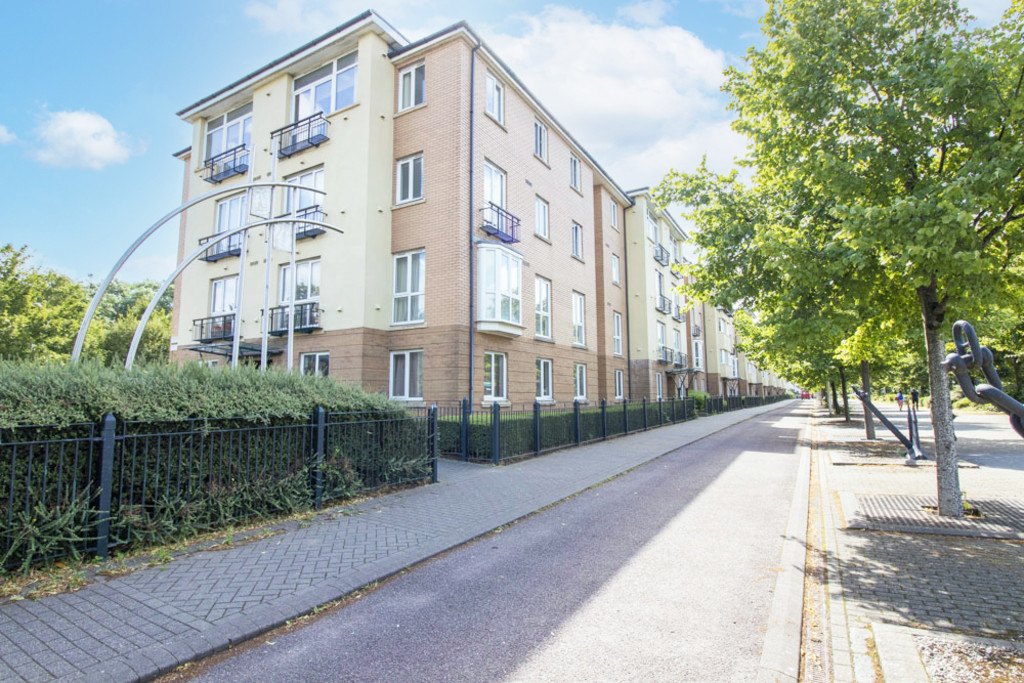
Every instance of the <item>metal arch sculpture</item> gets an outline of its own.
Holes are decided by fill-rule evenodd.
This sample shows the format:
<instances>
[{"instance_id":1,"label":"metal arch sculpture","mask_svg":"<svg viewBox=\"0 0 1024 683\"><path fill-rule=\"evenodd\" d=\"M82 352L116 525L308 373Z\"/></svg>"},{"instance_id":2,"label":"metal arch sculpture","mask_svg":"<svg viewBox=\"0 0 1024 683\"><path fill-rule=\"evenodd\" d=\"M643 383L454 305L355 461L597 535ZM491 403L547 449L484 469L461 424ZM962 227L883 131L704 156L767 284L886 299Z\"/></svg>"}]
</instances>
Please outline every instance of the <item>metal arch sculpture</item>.
<instances>
[{"instance_id":1,"label":"metal arch sculpture","mask_svg":"<svg viewBox=\"0 0 1024 683\"><path fill-rule=\"evenodd\" d=\"M993 354L989 348L980 344L977 334L971 324L962 319L953 324L953 335L956 351L947 355L943 365L947 371L953 373L965 396L975 403L992 403L1010 416L1011 427L1024 438L1024 405L1002 390L1002 384L994 364ZM988 383L974 384L968 371L980 367Z\"/></svg>"},{"instance_id":2,"label":"metal arch sculpture","mask_svg":"<svg viewBox=\"0 0 1024 683\"><path fill-rule=\"evenodd\" d=\"M334 231L340 234L344 234L340 228L324 222L285 216L283 217L255 222L219 233L208 241L197 248L175 268L171 275L164 281L152 297L139 322L132 340L125 363L125 369L130 370L132 366L146 326L160 298L176 277L188 266L209 250L212 244L216 244L236 234L244 233L251 229L266 226L271 226L280 223L313 225Z\"/></svg>"},{"instance_id":3,"label":"metal arch sculpture","mask_svg":"<svg viewBox=\"0 0 1024 683\"><path fill-rule=\"evenodd\" d=\"M186 202L164 216L142 233L122 255L99 286L88 307L78 332L71 356L71 362L78 362L83 348L87 332L102 297L117 274L128 259L139 247L161 227L173 218L190 208L209 199L262 187L272 188L276 187L295 188L294 183L273 180L246 183L218 189L202 195ZM323 195L327 194L324 190L303 186L302 189ZM324 224L324 227L341 232L338 228ZM304 222L292 218L289 222ZM242 228L247 229L253 225L247 225Z\"/></svg>"}]
</instances>

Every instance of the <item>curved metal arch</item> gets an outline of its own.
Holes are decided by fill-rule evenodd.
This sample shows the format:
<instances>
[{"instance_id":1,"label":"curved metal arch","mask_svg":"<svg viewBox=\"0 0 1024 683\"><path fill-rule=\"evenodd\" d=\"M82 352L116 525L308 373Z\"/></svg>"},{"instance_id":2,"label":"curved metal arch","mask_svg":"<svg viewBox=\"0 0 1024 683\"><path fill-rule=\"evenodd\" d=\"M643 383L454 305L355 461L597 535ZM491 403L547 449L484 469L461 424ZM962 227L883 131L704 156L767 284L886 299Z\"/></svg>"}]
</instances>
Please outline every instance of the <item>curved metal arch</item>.
<instances>
[{"instance_id":1,"label":"curved metal arch","mask_svg":"<svg viewBox=\"0 0 1024 683\"><path fill-rule=\"evenodd\" d=\"M275 225L279 223L302 224L313 225L334 231L340 234L345 234L341 229L333 225L318 221L286 217L277 218L260 221L228 230L217 234L208 242L201 245L176 267L170 276L165 280L152 297L137 326L125 363L125 369L130 370L133 364L146 325L160 298L176 277L181 274L186 267L211 248L211 245L216 244L232 236L258 227Z\"/></svg>"},{"instance_id":2,"label":"curved metal arch","mask_svg":"<svg viewBox=\"0 0 1024 683\"><path fill-rule=\"evenodd\" d=\"M113 279L130 256L154 233L167 222L193 206L209 199L250 189L264 187L295 187L295 184L281 181L260 181L231 186L212 191L188 201L164 216L142 233L122 255L102 282L93 297L85 314L77 335L71 356L71 362L78 362L83 348L87 332L99 303ZM302 189L326 195L325 190L304 187Z\"/></svg>"}]
</instances>

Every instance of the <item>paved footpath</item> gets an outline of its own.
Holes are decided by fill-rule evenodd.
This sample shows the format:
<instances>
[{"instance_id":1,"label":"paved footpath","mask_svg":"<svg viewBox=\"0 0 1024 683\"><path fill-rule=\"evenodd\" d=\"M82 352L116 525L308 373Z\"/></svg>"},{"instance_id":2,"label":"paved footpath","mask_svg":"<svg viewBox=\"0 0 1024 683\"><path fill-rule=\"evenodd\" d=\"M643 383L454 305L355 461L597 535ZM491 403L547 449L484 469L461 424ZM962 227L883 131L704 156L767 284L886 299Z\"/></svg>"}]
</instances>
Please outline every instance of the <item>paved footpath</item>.
<instances>
[{"instance_id":1,"label":"paved footpath","mask_svg":"<svg viewBox=\"0 0 1024 683\"><path fill-rule=\"evenodd\" d=\"M948 520L921 508L936 503L936 479L933 459L908 468L894 437L877 425L879 441L865 442L861 413L852 425L819 411L815 414L814 443L822 497L831 504L822 506L828 555L829 609L834 681L875 681L875 663L888 681L930 681L920 651L923 638L938 638L945 642L970 642L972 638L998 639L1009 648L1018 647L1024 627L1024 515L1024 440L1014 433L1004 415L963 413L956 418L961 486L969 501L981 509L984 518ZM922 444L926 453L933 453L928 415L921 413Z\"/></svg>"},{"instance_id":2,"label":"paved footpath","mask_svg":"<svg viewBox=\"0 0 1024 683\"><path fill-rule=\"evenodd\" d=\"M32 601L10 602L0 606L0 680L69 680L126 681L147 679L250 638L418 562L477 537L706 436L762 414L792 406L792 402L722 414L566 450L500 468L443 461L439 484L407 490L323 514L307 527L222 550L198 552L118 578L101 579L79 591ZM799 644L799 623L800 591L802 561L795 576L779 576L766 647L772 650L762 668L794 672Z\"/></svg>"}]
</instances>

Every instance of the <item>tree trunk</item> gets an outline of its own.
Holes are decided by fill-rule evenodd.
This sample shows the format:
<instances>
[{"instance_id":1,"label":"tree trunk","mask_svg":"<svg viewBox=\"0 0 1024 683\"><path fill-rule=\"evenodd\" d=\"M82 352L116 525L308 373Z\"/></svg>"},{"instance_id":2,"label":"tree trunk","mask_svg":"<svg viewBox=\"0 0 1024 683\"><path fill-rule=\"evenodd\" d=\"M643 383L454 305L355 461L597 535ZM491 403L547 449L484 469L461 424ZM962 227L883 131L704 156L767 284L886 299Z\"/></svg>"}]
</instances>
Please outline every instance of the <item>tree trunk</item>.
<instances>
[{"instance_id":1,"label":"tree trunk","mask_svg":"<svg viewBox=\"0 0 1024 683\"><path fill-rule=\"evenodd\" d=\"M845 374L845 370L840 364L839 369L842 387L843 406L845 422L850 422L849 401L847 384Z\"/></svg>"},{"instance_id":2,"label":"tree trunk","mask_svg":"<svg viewBox=\"0 0 1024 683\"><path fill-rule=\"evenodd\" d=\"M832 415L837 415L839 412L839 407L837 395L835 382L830 382L831 387L832 399Z\"/></svg>"},{"instance_id":3,"label":"tree trunk","mask_svg":"<svg viewBox=\"0 0 1024 683\"><path fill-rule=\"evenodd\" d=\"M863 359L860 363L860 367L862 387L865 396L869 401L871 398L871 382L869 361ZM876 439L875 428L870 410L865 406L864 413L865 439L870 440Z\"/></svg>"},{"instance_id":4,"label":"tree trunk","mask_svg":"<svg viewBox=\"0 0 1024 683\"><path fill-rule=\"evenodd\" d=\"M917 291L922 312L926 345L930 395L930 411L934 435L939 515L962 518L963 509L958 470L958 461L953 423L948 373L943 366L945 358L945 346L939 332L944 319L944 302L938 302L934 278L930 285L919 287Z\"/></svg>"}]
</instances>

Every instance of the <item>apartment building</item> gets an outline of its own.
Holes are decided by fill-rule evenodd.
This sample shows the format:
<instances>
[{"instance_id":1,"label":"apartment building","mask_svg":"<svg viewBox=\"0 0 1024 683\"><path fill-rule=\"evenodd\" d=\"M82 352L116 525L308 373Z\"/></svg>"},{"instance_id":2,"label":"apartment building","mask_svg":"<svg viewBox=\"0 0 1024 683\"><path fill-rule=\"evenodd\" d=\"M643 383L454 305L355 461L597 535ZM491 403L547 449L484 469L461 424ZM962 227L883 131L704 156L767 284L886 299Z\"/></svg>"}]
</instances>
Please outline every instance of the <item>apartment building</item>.
<instances>
[{"instance_id":1,"label":"apartment building","mask_svg":"<svg viewBox=\"0 0 1024 683\"><path fill-rule=\"evenodd\" d=\"M470 398L475 407L492 403L556 402L629 396L629 330L627 323L627 214L632 200L530 92L507 65L463 22L411 43L374 12L367 12L178 112L193 127L192 146L176 155L184 162L184 201L215 191L220 195L190 208L180 221L179 262L196 249L211 245L175 282L172 354L179 362L264 362L328 376L412 403ZM288 183L273 190L245 190L245 184L270 181ZM286 231L263 223L269 218L293 218ZM219 241L217 236L255 222L259 225Z\"/></svg>"},{"instance_id":2,"label":"apartment building","mask_svg":"<svg viewBox=\"0 0 1024 683\"><path fill-rule=\"evenodd\" d=\"M626 235L628 244L630 372L634 398L646 397L650 399L684 396L687 389L693 388L692 377L698 367L690 350L692 346L692 332L687 323L687 303L677 289L684 276L680 268L684 261L683 246L688 237L672 216L657 205L650 196L648 187L627 192L632 202L626 213Z\"/></svg>"}]
</instances>

